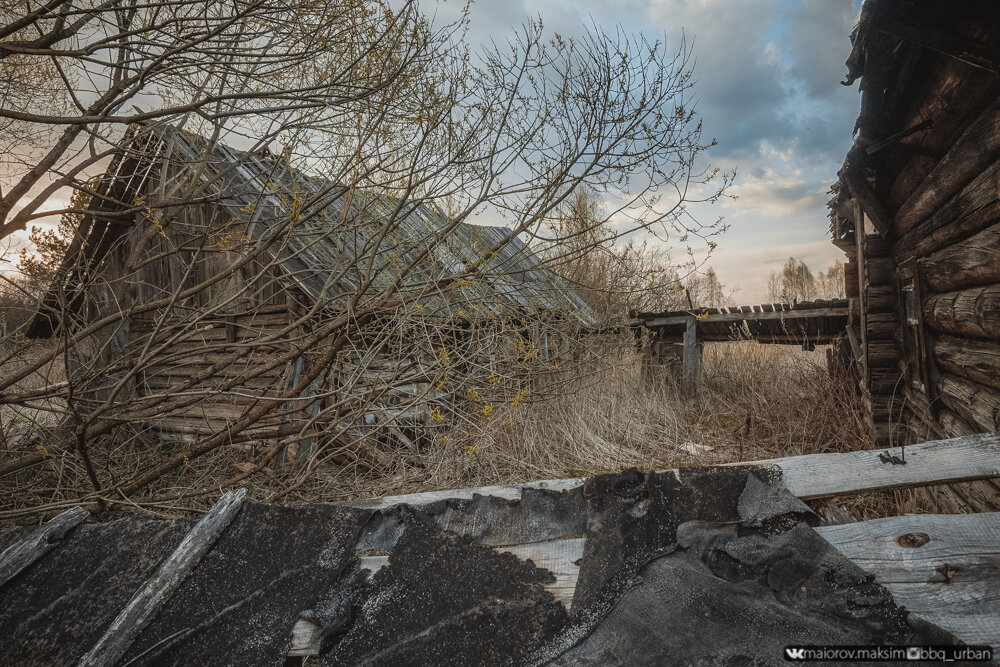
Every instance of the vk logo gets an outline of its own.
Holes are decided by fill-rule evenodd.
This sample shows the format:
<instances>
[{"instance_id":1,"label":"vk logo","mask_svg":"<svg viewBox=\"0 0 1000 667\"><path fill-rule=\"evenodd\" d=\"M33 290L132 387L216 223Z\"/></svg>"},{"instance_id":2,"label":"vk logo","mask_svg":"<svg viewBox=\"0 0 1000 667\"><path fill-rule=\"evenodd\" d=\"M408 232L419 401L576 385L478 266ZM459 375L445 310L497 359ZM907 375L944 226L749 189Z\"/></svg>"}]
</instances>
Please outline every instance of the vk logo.
<instances>
[{"instance_id":1,"label":"vk logo","mask_svg":"<svg viewBox=\"0 0 1000 667\"><path fill-rule=\"evenodd\" d=\"M785 649L788 659L795 660L801 660L805 659L805 649L801 648L787 648Z\"/></svg>"}]
</instances>

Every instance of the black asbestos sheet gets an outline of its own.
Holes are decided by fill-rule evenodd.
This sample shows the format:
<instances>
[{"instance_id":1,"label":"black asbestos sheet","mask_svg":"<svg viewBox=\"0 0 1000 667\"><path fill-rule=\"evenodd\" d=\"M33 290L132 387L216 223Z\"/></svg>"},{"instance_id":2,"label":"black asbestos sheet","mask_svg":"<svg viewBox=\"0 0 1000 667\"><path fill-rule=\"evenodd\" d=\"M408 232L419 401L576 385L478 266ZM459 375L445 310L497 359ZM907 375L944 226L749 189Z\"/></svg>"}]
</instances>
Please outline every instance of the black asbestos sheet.
<instances>
[{"instance_id":1,"label":"black asbestos sheet","mask_svg":"<svg viewBox=\"0 0 1000 667\"><path fill-rule=\"evenodd\" d=\"M282 665L291 641L291 631L301 611L309 609L355 565L355 540L371 512L342 507L324 506L291 508L248 503L133 645L122 663L138 657L140 664L165 665L222 664Z\"/></svg>"},{"instance_id":2,"label":"black asbestos sheet","mask_svg":"<svg viewBox=\"0 0 1000 667\"><path fill-rule=\"evenodd\" d=\"M194 522L189 520L161 521L132 517L104 524L83 524L70 531L56 547L0 589L0 655L7 664L30 665L68 665L76 663L97 641L131 597L178 545Z\"/></svg>"}]
</instances>

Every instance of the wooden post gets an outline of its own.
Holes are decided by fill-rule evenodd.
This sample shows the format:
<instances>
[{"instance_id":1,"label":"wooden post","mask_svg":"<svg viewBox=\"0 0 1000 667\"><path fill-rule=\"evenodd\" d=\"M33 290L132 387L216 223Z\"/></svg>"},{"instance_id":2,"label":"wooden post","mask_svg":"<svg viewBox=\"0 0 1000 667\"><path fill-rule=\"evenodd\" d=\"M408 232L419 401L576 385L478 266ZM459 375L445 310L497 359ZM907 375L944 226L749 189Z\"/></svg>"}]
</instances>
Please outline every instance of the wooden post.
<instances>
[{"instance_id":1,"label":"wooden post","mask_svg":"<svg viewBox=\"0 0 1000 667\"><path fill-rule=\"evenodd\" d=\"M696 319L692 317L687 320L683 341L683 376L686 389L693 390L697 387L697 382L699 367L699 349L697 343L697 335L696 331L697 327Z\"/></svg>"},{"instance_id":2,"label":"wooden post","mask_svg":"<svg viewBox=\"0 0 1000 667\"><path fill-rule=\"evenodd\" d=\"M197 564L239 512L246 494L246 489L240 489L234 492L227 492L192 529L154 575L136 592L105 633L81 660L78 667L114 665L122 658L149 621L153 619L163 605L180 586L189 573Z\"/></svg>"}]
</instances>

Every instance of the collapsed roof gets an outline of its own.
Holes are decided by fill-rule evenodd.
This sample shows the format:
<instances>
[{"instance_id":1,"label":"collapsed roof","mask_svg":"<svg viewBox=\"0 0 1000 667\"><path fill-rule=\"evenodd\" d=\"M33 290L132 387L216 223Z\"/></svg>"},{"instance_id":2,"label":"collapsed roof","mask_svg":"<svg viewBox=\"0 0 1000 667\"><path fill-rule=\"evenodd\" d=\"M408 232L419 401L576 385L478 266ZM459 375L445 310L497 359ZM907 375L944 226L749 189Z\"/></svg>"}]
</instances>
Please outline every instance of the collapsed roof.
<instances>
[{"instance_id":1,"label":"collapsed roof","mask_svg":"<svg viewBox=\"0 0 1000 667\"><path fill-rule=\"evenodd\" d=\"M298 288L310 299L332 310L370 278L374 295L390 290L419 299L425 316L452 318L512 314L531 319L548 313L589 327L597 322L594 313L563 279L545 267L533 250L508 228L457 222L424 203L398 201L373 193L353 190L295 171L270 154L243 152L170 126L148 131L148 138L131 140L102 182L104 200L95 197L89 215L63 263L60 283L74 289L77 262L83 255L91 267L100 263L133 222L108 210L142 198L151 171L169 164L172 180L197 169L200 181L210 183L211 196L201 200L215 203L234 218L249 217L244 236L257 243L271 233L287 234L272 255L280 268L279 281ZM46 317L35 317L30 336L49 335ZM57 313L59 300L50 295L41 311ZM180 206L203 205L181 200ZM365 272L370 261L375 275Z\"/></svg>"}]
</instances>

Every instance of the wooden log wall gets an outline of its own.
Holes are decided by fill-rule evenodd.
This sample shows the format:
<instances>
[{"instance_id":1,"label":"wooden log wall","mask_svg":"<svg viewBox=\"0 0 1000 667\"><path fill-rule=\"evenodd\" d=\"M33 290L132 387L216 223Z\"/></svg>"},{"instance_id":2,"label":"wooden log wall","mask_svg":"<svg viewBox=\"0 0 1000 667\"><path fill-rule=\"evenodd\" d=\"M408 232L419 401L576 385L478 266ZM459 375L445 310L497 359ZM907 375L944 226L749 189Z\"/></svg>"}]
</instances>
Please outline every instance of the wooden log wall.
<instances>
[{"instance_id":1,"label":"wooden log wall","mask_svg":"<svg viewBox=\"0 0 1000 667\"><path fill-rule=\"evenodd\" d=\"M895 282L896 264L889 244L877 234L857 233L857 256L861 259L858 276L860 307L863 311L857 322L863 344L862 393L868 409L869 426L873 440L881 446L898 439L903 405L900 364L901 356L897 335L900 326ZM855 230L865 230L864 212L859 207L856 213Z\"/></svg>"},{"instance_id":2,"label":"wooden log wall","mask_svg":"<svg viewBox=\"0 0 1000 667\"><path fill-rule=\"evenodd\" d=\"M869 0L850 61L863 63L861 112L856 127L858 139L848 155L835 192L835 223L844 217L845 192L867 215L855 215L859 285L846 281L850 299L858 295L852 319L860 349L875 430L879 439L891 434L878 422L895 418L894 397L904 398L911 440L929 434L944 437L996 430L1000 425L1000 227L1000 57L987 66L968 61L968 49L994 54L1000 41L1000 14L969 6L946 12L938 3L911 3L905 13L890 0ZM944 35L960 36L946 47L927 36ZM903 23L920 28L900 32ZM841 234L833 240L842 247Z\"/></svg>"},{"instance_id":3,"label":"wooden log wall","mask_svg":"<svg viewBox=\"0 0 1000 667\"><path fill-rule=\"evenodd\" d=\"M183 402L185 396L202 396L188 407L167 411L152 419L152 426L163 433L181 437L212 434L223 430L263 397L279 392L288 369L285 364L270 368L275 358L287 351L288 334L280 335L291 321L291 313L284 307L264 307L253 311L239 314L215 316L178 335L185 322L179 317L169 320L154 340L153 346L170 339L170 344L144 364L139 393L145 396L177 394L168 405ZM277 415L263 421L248 432L258 438L271 439L293 426L288 418ZM153 318L135 319L132 324L133 342L135 349L145 346L154 329ZM237 378L245 378L229 391L219 392L222 383ZM222 367L212 372L212 366L221 363ZM271 342L262 342L270 337L275 337ZM177 334L176 340L167 338Z\"/></svg>"},{"instance_id":4,"label":"wooden log wall","mask_svg":"<svg viewBox=\"0 0 1000 667\"><path fill-rule=\"evenodd\" d=\"M915 261L924 285L921 314L928 341L929 364L933 381L926 397L945 435L998 430L1000 426L1000 274L1000 159L1000 101L987 105L973 124L954 142L920 185L908 196L897 217L898 238L892 250L896 259Z\"/></svg>"}]
</instances>

